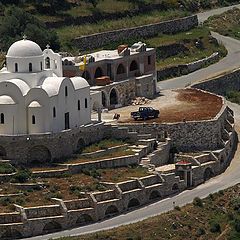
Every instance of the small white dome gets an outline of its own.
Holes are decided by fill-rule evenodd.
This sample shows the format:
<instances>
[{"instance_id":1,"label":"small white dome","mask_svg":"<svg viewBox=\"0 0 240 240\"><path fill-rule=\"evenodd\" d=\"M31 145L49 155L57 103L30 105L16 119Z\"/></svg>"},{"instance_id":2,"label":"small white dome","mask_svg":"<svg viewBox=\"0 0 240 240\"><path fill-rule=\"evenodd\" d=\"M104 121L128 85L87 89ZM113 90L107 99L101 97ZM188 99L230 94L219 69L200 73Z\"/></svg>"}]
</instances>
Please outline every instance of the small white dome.
<instances>
[{"instance_id":1,"label":"small white dome","mask_svg":"<svg viewBox=\"0 0 240 240\"><path fill-rule=\"evenodd\" d=\"M29 105L28 107L33 108L38 107L42 107L40 103L37 101L32 101Z\"/></svg>"},{"instance_id":2,"label":"small white dome","mask_svg":"<svg viewBox=\"0 0 240 240\"><path fill-rule=\"evenodd\" d=\"M39 45L32 41L24 39L16 42L11 45L7 53L7 57L29 57L42 56L43 54L43 53Z\"/></svg>"},{"instance_id":3,"label":"small white dome","mask_svg":"<svg viewBox=\"0 0 240 240\"><path fill-rule=\"evenodd\" d=\"M1 96L0 97L0 104L15 104L15 101L12 99L13 98L7 95L3 95Z\"/></svg>"}]
</instances>

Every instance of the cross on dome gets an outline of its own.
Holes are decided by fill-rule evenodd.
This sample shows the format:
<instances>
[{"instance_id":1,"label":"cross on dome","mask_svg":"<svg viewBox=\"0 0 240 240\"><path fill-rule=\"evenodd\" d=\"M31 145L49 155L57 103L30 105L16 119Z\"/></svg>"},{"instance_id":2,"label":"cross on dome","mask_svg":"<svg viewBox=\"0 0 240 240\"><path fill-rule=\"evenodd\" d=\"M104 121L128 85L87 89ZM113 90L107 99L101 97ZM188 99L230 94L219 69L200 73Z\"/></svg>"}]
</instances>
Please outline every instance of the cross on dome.
<instances>
[{"instance_id":1,"label":"cross on dome","mask_svg":"<svg viewBox=\"0 0 240 240\"><path fill-rule=\"evenodd\" d=\"M50 47L49 43L48 45L47 43L46 48L49 49Z\"/></svg>"},{"instance_id":2,"label":"cross on dome","mask_svg":"<svg viewBox=\"0 0 240 240\"><path fill-rule=\"evenodd\" d=\"M24 34L23 36L23 40L27 40L27 36Z\"/></svg>"}]
</instances>

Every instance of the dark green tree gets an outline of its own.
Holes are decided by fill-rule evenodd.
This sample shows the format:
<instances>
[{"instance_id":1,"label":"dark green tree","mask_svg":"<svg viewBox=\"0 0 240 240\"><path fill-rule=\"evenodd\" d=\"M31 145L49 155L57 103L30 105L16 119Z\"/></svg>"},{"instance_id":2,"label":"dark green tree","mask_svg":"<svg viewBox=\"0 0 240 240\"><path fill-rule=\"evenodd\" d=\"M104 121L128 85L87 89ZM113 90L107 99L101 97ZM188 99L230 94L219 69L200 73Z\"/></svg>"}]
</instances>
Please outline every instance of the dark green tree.
<instances>
[{"instance_id":1,"label":"dark green tree","mask_svg":"<svg viewBox=\"0 0 240 240\"><path fill-rule=\"evenodd\" d=\"M87 3L91 3L94 8L96 8L96 7L100 0L83 0Z\"/></svg>"},{"instance_id":2,"label":"dark green tree","mask_svg":"<svg viewBox=\"0 0 240 240\"><path fill-rule=\"evenodd\" d=\"M3 19L0 25L0 50L7 50L11 44L17 40L21 39L24 34L31 40L37 42L43 49L49 43L54 50L59 50L60 46L57 34L53 31L46 28L45 24L32 15L19 8L15 7L11 7L5 11Z\"/></svg>"}]
</instances>

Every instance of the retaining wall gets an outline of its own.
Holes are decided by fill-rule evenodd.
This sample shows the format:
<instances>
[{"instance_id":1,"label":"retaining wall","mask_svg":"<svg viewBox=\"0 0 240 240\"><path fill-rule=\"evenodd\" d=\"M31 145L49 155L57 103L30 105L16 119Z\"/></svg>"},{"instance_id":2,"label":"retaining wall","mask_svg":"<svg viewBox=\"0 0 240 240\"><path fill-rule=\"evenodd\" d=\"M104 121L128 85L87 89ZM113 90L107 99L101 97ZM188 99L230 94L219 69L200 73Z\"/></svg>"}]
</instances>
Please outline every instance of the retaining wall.
<instances>
[{"instance_id":1,"label":"retaining wall","mask_svg":"<svg viewBox=\"0 0 240 240\"><path fill-rule=\"evenodd\" d=\"M208 64L218 61L219 57L220 57L218 52L214 53L210 56L188 64L183 64L175 66L162 69L157 71L157 80L160 81L170 77L177 77L182 75L186 75L190 73L200 69L204 67Z\"/></svg>"},{"instance_id":2,"label":"retaining wall","mask_svg":"<svg viewBox=\"0 0 240 240\"><path fill-rule=\"evenodd\" d=\"M186 31L194 27L198 26L198 20L197 15L192 15L194 16L190 16L173 20L152 24L136 27L111 31L84 36L79 37L73 40L73 44L81 51L88 49L95 49L103 46L110 43L118 41L123 41L126 39L134 38L133 39L137 38L141 39L145 37L151 37L157 35L161 33L166 34L172 34L183 31Z\"/></svg>"},{"instance_id":3,"label":"retaining wall","mask_svg":"<svg viewBox=\"0 0 240 240\"><path fill-rule=\"evenodd\" d=\"M119 214L126 211L132 210L138 207L160 199L169 195L177 193L187 188L186 182L178 177L175 172L165 174L161 174L157 173L149 176L114 184L115 188L102 192L89 193L85 198L65 201L59 200L59 205L43 206L28 208L22 208L20 213L0 214L0 235L1 239L12 239L15 237L27 237L44 234L55 231L58 231L74 227L78 227L96 221ZM204 161L201 165L194 167L192 171L193 177L193 186L197 185L203 182L206 169L210 169L214 175L224 171L230 161L237 143L236 139L236 135L233 127L228 129L229 140L225 142L223 149L217 150L217 157L212 157L212 152L199 157ZM225 157L224 162L220 161L223 153ZM206 158L210 161L205 162Z\"/></svg>"},{"instance_id":4,"label":"retaining wall","mask_svg":"<svg viewBox=\"0 0 240 240\"><path fill-rule=\"evenodd\" d=\"M209 91L216 94L223 95L227 95L225 94L229 91L235 90L233 91L239 91L240 89L240 69L237 69L219 76L214 77L209 79L208 80L197 83L191 85L191 87L204 90L207 91Z\"/></svg>"},{"instance_id":5,"label":"retaining wall","mask_svg":"<svg viewBox=\"0 0 240 240\"><path fill-rule=\"evenodd\" d=\"M228 111L223 99L223 106L221 110L217 116L213 120L197 121L186 121L176 123L156 124L155 123L149 124L145 123L141 124L124 124L130 131L134 131L140 133L148 133L156 136L165 132L167 132L171 140L174 145L179 151L188 152L196 151L213 150L218 149L223 147L222 138L222 129L224 129L224 124L226 117L227 119Z\"/></svg>"}]
</instances>

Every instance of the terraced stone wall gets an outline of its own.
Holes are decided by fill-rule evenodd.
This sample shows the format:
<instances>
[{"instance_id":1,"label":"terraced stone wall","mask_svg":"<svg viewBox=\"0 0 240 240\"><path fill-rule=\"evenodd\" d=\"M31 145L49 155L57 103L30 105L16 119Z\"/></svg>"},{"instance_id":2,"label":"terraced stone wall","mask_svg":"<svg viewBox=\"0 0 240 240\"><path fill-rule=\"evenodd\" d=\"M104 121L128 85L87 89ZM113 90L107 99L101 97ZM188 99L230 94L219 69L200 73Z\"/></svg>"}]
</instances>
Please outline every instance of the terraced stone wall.
<instances>
[{"instance_id":1,"label":"terraced stone wall","mask_svg":"<svg viewBox=\"0 0 240 240\"><path fill-rule=\"evenodd\" d=\"M222 142L222 138L225 121L228 117L229 113L226 105L223 99L223 106L221 110L217 116L213 120L197 121L188 121L176 123L156 124L149 124L145 123L141 124L124 124L130 131L134 131L140 134L151 134L157 137L165 132L167 132L173 146L177 147L178 151L189 152L193 151L214 150L223 147Z\"/></svg>"},{"instance_id":2,"label":"terraced stone wall","mask_svg":"<svg viewBox=\"0 0 240 240\"><path fill-rule=\"evenodd\" d=\"M223 75L217 76L215 77L199 83L193 84L191 87L195 88L200 89L211 92L216 94L225 96L227 92L232 90L236 91L240 91L240 69L237 69L233 71L228 73L224 73Z\"/></svg>"},{"instance_id":3,"label":"terraced stone wall","mask_svg":"<svg viewBox=\"0 0 240 240\"><path fill-rule=\"evenodd\" d=\"M73 40L73 44L81 51L88 49L90 50L98 48L110 43L118 41L122 41L126 39L142 39L146 37L150 37L155 36L161 33L168 34L172 34L183 31L186 31L198 25L198 20L197 15L192 15L194 16L190 16L178 19L152 24L136 27L111 31L84 36L79 37Z\"/></svg>"}]
</instances>

